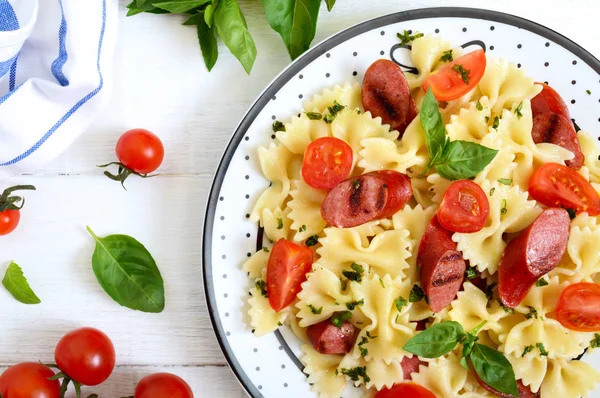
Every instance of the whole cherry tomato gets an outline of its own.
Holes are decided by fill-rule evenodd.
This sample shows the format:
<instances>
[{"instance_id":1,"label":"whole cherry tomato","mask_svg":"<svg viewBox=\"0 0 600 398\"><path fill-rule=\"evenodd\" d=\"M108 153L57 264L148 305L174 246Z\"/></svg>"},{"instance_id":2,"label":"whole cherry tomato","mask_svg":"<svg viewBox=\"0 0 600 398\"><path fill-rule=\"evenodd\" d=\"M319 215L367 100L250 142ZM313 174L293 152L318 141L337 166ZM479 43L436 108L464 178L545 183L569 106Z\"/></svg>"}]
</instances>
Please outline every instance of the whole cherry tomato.
<instances>
[{"instance_id":1,"label":"whole cherry tomato","mask_svg":"<svg viewBox=\"0 0 600 398\"><path fill-rule=\"evenodd\" d=\"M7 235L15 230L19 223L20 219L20 209L23 207L24 201L23 197L12 195L13 192L20 190L35 190L35 187L30 185L18 185L20 186L15 186L5 189L0 198L0 236ZM16 206L20 202L22 206Z\"/></svg>"},{"instance_id":2,"label":"whole cherry tomato","mask_svg":"<svg viewBox=\"0 0 600 398\"><path fill-rule=\"evenodd\" d=\"M193 398L194 396L190 386L181 378L173 374L167 373L157 373L143 377L136 387L134 398Z\"/></svg>"},{"instance_id":3,"label":"whole cherry tomato","mask_svg":"<svg viewBox=\"0 0 600 398\"><path fill-rule=\"evenodd\" d=\"M31 363L21 363L10 367L3 372L0 376L0 396L7 398L59 398L60 394L60 382L57 380L49 380L50 377L54 376L54 372L49 368L39 363Z\"/></svg>"}]
</instances>

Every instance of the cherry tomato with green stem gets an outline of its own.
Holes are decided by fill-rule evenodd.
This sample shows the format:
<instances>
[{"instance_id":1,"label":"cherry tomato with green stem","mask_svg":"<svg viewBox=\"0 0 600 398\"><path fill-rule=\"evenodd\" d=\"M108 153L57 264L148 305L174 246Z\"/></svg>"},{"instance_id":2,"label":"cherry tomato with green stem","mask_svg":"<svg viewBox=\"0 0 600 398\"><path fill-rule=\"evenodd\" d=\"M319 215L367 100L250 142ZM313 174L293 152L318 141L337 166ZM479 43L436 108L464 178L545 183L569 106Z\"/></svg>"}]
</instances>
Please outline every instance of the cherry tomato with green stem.
<instances>
[{"instance_id":1,"label":"cherry tomato with green stem","mask_svg":"<svg viewBox=\"0 0 600 398\"><path fill-rule=\"evenodd\" d=\"M25 201L23 197L14 195L13 192L20 190L35 190L35 187L30 185L18 185L5 189L0 198L0 236L7 235L15 230L19 223L20 219L20 211L23 206ZM20 202L20 206L16 205Z\"/></svg>"}]
</instances>

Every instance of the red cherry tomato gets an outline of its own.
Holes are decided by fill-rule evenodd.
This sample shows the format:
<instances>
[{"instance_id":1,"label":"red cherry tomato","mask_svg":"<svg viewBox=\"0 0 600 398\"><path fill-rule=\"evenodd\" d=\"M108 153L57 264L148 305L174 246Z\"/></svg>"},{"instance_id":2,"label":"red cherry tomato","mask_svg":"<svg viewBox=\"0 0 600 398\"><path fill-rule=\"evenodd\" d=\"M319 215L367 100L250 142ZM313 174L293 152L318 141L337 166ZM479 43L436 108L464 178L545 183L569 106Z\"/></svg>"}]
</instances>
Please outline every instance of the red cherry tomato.
<instances>
[{"instance_id":1,"label":"red cherry tomato","mask_svg":"<svg viewBox=\"0 0 600 398\"><path fill-rule=\"evenodd\" d=\"M437 71L433 72L423 83L423 88L426 92L430 87L438 101L447 101L454 100L461 97L473 89L479 82L484 74L486 66L486 57L482 48L464 55L445 65Z\"/></svg>"},{"instance_id":2,"label":"red cherry tomato","mask_svg":"<svg viewBox=\"0 0 600 398\"><path fill-rule=\"evenodd\" d=\"M347 178L351 170L353 161L353 153L352 149L347 143L340 139L333 137L323 137L317 139L309 144L305 152L302 167L302 175L306 183L313 188L322 189L330 189L336 186L338 183Z\"/></svg>"},{"instance_id":3,"label":"red cherry tomato","mask_svg":"<svg viewBox=\"0 0 600 398\"><path fill-rule=\"evenodd\" d=\"M60 394L60 382L57 380L47 380L55 374L50 368L38 363L20 363L5 370L0 376L0 395L5 398L59 398Z\"/></svg>"},{"instance_id":4,"label":"red cherry tomato","mask_svg":"<svg viewBox=\"0 0 600 398\"><path fill-rule=\"evenodd\" d=\"M190 386L181 378L173 374L167 373L157 373L155 374L149 375L140 380L136 387L134 398L193 398L194 396Z\"/></svg>"},{"instance_id":5,"label":"red cherry tomato","mask_svg":"<svg viewBox=\"0 0 600 398\"><path fill-rule=\"evenodd\" d=\"M570 285L564 289L559 298L556 310L556 319L565 327L572 330L587 332L596 332L600 331L600 284L582 282Z\"/></svg>"},{"instance_id":6,"label":"red cherry tomato","mask_svg":"<svg viewBox=\"0 0 600 398\"><path fill-rule=\"evenodd\" d=\"M137 173L144 174L150 173L156 170L162 163L164 156L164 148L162 143L158 137L150 131L143 129L133 129L124 133L119 139L116 145L116 154L119 160L123 165Z\"/></svg>"},{"instance_id":7,"label":"red cherry tomato","mask_svg":"<svg viewBox=\"0 0 600 398\"><path fill-rule=\"evenodd\" d=\"M390 389L385 388L379 391L375 396L375 398L436 398L436 396L430 391L424 387L415 383L409 382L396 384Z\"/></svg>"},{"instance_id":8,"label":"red cherry tomato","mask_svg":"<svg viewBox=\"0 0 600 398\"><path fill-rule=\"evenodd\" d=\"M558 93L550 86L544 83L535 82L543 87L541 92L531 100L531 105L532 113L534 117L539 114L548 113L557 113L561 114L570 120L571 118L567 105Z\"/></svg>"},{"instance_id":9,"label":"red cherry tomato","mask_svg":"<svg viewBox=\"0 0 600 398\"><path fill-rule=\"evenodd\" d=\"M0 213L0 236L7 235L15 230L19 223L20 219L20 210L12 210L8 209Z\"/></svg>"},{"instance_id":10,"label":"red cherry tomato","mask_svg":"<svg viewBox=\"0 0 600 398\"><path fill-rule=\"evenodd\" d=\"M442 202L438 211L438 221L444 228L454 232L468 233L480 231L484 226L489 214L489 203L486 195L479 185L472 181L468 180L460 180L452 183L445 193Z\"/></svg>"},{"instance_id":11,"label":"red cherry tomato","mask_svg":"<svg viewBox=\"0 0 600 398\"><path fill-rule=\"evenodd\" d=\"M267 266L267 285L268 299L271 306L277 313L292 303L301 289L301 285L306 279L306 275L311 269L314 257L313 251L309 248L305 246L301 246L285 239L281 239L275 243L272 249Z\"/></svg>"},{"instance_id":12,"label":"red cherry tomato","mask_svg":"<svg viewBox=\"0 0 600 398\"><path fill-rule=\"evenodd\" d=\"M533 175L529 183L529 193L531 197L543 204L551 207L561 206L568 209L574 209L577 213L586 212L592 216L600 215L600 197L593 187L585 178L569 167L555 163L547 163L540 167Z\"/></svg>"},{"instance_id":13,"label":"red cherry tomato","mask_svg":"<svg viewBox=\"0 0 600 398\"><path fill-rule=\"evenodd\" d=\"M58 343L55 350L55 360L58 367L72 379L84 385L93 386L97 385L105 381L111 374L115 365L115 349L109 337L98 329L88 327L84 327L73 331L65 335Z\"/></svg>"}]
</instances>

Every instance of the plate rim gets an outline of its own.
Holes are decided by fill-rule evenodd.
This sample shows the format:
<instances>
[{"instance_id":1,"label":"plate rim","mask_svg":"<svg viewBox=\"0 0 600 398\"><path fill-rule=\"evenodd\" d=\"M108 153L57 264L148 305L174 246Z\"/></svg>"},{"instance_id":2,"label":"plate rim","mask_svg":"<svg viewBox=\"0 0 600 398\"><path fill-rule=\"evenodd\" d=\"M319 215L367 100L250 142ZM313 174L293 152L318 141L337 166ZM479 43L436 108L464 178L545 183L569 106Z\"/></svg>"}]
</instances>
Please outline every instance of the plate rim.
<instances>
[{"instance_id":1,"label":"plate rim","mask_svg":"<svg viewBox=\"0 0 600 398\"><path fill-rule=\"evenodd\" d=\"M230 368L245 391L251 398L263 398L262 394L252 382L237 360L236 356L226 337L218 312L213 284L212 261L212 237L217 203L225 176L234 155L246 132L263 109L275 94L303 68L331 49L352 38L368 31L393 24L418 19L451 18L481 19L505 24L529 31L553 41L577 56L600 75L600 60L574 41L546 26L522 17L498 11L467 7L430 7L397 12L369 19L347 28L325 39L306 52L281 71L256 98L235 129L218 164L209 192L203 226L202 251L202 270L204 294L212 327L222 352Z\"/></svg>"}]
</instances>

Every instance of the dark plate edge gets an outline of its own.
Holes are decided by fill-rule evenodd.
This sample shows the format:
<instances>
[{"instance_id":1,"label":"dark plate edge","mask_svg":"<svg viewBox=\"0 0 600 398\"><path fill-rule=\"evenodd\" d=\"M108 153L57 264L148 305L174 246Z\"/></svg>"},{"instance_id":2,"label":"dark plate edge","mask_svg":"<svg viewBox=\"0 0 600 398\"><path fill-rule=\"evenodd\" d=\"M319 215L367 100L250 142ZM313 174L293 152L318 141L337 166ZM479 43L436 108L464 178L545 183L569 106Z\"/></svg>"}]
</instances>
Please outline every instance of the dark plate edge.
<instances>
[{"instance_id":1,"label":"dark plate edge","mask_svg":"<svg viewBox=\"0 0 600 398\"><path fill-rule=\"evenodd\" d=\"M228 342L216 309L216 298L213 292L211 263L212 255L212 235L217 201L228 166L244 135L256 117L276 92L303 68L330 49L364 32L394 23L418 19L456 17L487 20L502 23L524 29L553 41L577 56L600 75L600 61L585 49L561 34L542 25L524 18L500 12L474 8L454 7L432 7L393 13L357 24L332 36L308 51L285 69L256 100L240 122L229 142L218 166L209 195L205 214L202 247L202 270L205 296L212 325L221 349L232 370L245 391L253 398L262 398L263 396L249 378L239 364Z\"/></svg>"}]
</instances>

